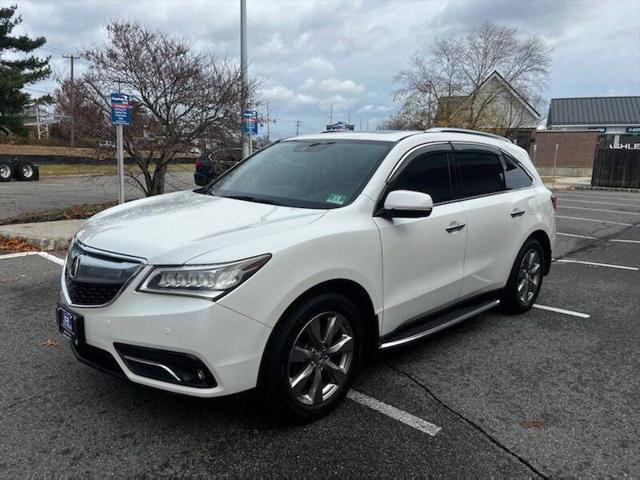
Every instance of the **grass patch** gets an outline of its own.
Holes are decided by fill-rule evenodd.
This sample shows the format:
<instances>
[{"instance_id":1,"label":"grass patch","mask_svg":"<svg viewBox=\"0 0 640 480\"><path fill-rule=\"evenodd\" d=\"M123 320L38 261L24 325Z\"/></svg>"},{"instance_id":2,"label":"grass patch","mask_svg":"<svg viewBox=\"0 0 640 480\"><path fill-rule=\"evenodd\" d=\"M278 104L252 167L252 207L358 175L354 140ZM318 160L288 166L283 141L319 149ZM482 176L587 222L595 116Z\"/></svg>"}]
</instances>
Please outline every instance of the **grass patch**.
<instances>
[{"instance_id":1,"label":"grass patch","mask_svg":"<svg viewBox=\"0 0 640 480\"><path fill-rule=\"evenodd\" d=\"M73 175L117 175L117 167L114 162L113 164L58 164L39 164L40 177L51 177ZM184 164L169 164L168 172L182 172L186 171L190 172L194 172L194 166L190 163ZM125 169L133 173L141 173L137 167L129 166L125 166Z\"/></svg>"},{"instance_id":2,"label":"grass patch","mask_svg":"<svg viewBox=\"0 0 640 480\"><path fill-rule=\"evenodd\" d=\"M85 219L107 208L117 205L117 202L113 201L97 204L84 204L76 206L39 212L30 212L6 219L0 221L0 225L18 224L77 219Z\"/></svg>"}]
</instances>

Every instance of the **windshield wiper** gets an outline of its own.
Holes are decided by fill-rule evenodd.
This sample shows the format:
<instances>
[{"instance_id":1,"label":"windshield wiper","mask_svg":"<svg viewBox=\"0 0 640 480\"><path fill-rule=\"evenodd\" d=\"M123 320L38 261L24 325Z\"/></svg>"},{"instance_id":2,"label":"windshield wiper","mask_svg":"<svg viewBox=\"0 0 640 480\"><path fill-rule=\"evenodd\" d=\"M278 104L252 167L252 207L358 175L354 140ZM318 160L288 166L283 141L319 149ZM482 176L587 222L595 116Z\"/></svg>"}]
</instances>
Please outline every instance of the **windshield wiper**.
<instances>
[{"instance_id":1,"label":"windshield wiper","mask_svg":"<svg viewBox=\"0 0 640 480\"><path fill-rule=\"evenodd\" d=\"M282 206L283 204L270 199L266 199L261 197L257 197L246 195L216 195L225 198L247 201L266 204Z\"/></svg>"}]
</instances>

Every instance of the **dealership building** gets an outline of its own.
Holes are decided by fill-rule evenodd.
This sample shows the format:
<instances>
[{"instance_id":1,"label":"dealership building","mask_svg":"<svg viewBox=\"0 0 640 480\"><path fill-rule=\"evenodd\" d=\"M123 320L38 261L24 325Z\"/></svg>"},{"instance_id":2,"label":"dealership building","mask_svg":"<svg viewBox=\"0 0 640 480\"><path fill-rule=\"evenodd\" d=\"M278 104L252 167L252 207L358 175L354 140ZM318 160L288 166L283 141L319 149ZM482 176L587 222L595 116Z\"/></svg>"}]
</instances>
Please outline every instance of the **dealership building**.
<instances>
[{"instance_id":1,"label":"dealership building","mask_svg":"<svg viewBox=\"0 0 640 480\"><path fill-rule=\"evenodd\" d=\"M597 133L598 148L631 149L640 149L640 96L616 96L609 97L555 98L551 100L546 129L556 131L575 131L586 132L591 131Z\"/></svg>"}]
</instances>

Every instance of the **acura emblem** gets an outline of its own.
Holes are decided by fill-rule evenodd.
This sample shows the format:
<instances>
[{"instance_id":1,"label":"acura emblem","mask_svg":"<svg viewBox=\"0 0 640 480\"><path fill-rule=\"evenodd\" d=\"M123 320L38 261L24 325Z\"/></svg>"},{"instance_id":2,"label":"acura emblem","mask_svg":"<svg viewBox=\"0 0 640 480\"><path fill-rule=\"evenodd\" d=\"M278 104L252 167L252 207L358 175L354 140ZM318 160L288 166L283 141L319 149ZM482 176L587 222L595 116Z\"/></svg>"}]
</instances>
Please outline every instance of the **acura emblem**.
<instances>
[{"instance_id":1,"label":"acura emblem","mask_svg":"<svg viewBox=\"0 0 640 480\"><path fill-rule=\"evenodd\" d=\"M71 278L75 278L78 273L80 267L81 261L81 256L76 256L73 260L69 271L69 275Z\"/></svg>"}]
</instances>

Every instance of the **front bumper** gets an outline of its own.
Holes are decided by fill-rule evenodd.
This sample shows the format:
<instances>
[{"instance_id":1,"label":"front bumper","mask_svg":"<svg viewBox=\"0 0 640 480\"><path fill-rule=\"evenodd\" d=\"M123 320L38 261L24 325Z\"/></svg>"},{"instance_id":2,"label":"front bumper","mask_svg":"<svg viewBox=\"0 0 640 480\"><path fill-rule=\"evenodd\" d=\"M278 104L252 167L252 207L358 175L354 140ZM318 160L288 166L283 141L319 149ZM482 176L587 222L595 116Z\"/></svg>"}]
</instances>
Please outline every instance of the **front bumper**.
<instances>
[{"instance_id":1,"label":"front bumper","mask_svg":"<svg viewBox=\"0 0 640 480\"><path fill-rule=\"evenodd\" d=\"M115 360L126 377L133 382L177 393L201 397L216 397L240 392L256 387L261 358L269 336L271 328L242 314L209 300L189 297L135 292L135 280L119 296L112 304L98 308L73 306L63 290L61 301L68 308L84 317L84 334L87 345L108 352ZM124 344L183 353L196 357L204 364L214 377L216 386L212 388L197 388L159 380L136 374L130 369L115 344ZM97 367L101 366L82 357L82 352L73 348L85 362Z\"/></svg>"}]
</instances>

